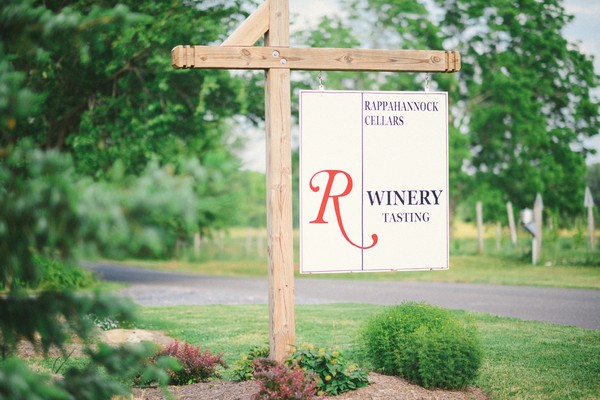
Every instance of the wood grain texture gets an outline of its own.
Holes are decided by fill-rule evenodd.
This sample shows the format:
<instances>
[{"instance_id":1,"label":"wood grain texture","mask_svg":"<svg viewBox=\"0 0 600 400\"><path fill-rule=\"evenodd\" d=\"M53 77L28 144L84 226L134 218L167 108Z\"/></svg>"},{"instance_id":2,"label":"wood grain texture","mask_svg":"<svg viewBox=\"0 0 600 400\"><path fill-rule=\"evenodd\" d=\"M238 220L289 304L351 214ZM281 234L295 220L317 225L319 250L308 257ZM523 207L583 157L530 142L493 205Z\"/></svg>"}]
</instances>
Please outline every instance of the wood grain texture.
<instances>
[{"instance_id":1,"label":"wood grain texture","mask_svg":"<svg viewBox=\"0 0 600 400\"><path fill-rule=\"evenodd\" d=\"M289 355L295 342L294 276L293 255L293 247L291 145L291 106L290 69L267 69L265 77L265 109L267 157L267 232L269 287L270 355L275 360L282 361ZM270 27L265 39L267 45L286 46L289 42L289 13L287 0L270 0Z\"/></svg>"},{"instance_id":2,"label":"wood grain texture","mask_svg":"<svg viewBox=\"0 0 600 400\"><path fill-rule=\"evenodd\" d=\"M251 47L239 46L216 47L206 46L178 46L172 50L172 64L177 68L228 69L277 69L310 70L363 71L433 72L455 72L460 70L460 56L457 52L440 50L382 50L360 49L330 48L291 48L280 46ZM194 49L182 52L181 47Z\"/></svg>"}]
</instances>

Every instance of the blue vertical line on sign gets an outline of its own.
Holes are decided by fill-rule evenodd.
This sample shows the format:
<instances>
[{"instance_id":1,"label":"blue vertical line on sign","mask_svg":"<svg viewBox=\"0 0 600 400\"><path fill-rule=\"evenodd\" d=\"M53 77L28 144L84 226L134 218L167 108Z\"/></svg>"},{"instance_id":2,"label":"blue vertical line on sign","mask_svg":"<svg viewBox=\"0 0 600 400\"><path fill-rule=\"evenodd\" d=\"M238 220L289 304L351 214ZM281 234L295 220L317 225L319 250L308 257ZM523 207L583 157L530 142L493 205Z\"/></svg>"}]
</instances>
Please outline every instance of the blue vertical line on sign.
<instances>
[{"instance_id":1,"label":"blue vertical line on sign","mask_svg":"<svg viewBox=\"0 0 600 400\"><path fill-rule=\"evenodd\" d=\"M364 207L364 92L361 92L361 150L361 248L361 271L364 271Z\"/></svg>"}]
</instances>

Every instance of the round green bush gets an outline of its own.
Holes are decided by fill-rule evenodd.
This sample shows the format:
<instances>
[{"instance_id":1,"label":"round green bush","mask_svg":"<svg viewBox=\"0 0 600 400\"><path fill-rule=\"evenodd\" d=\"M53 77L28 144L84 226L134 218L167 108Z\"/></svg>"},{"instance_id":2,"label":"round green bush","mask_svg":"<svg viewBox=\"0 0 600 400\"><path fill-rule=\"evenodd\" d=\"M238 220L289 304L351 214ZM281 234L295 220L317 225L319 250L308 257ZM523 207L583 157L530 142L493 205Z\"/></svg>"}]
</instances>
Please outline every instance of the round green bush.
<instances>
[{"instance_id":1,"label":"round green bush","mask_svg":"<svg viewBox=\"0 0 600 400\"><path fill-rule=\"evenodd\" d=\"M469 321L462 321L453 317L448 310L423 303L408 302L397 306L387 308L370 319L362 329L362 336L366 358L370 361L375 369L385 374L400 376L412 382L428 388L439 388L456 389L463 388L474 381L477 376L483 355L481 343L475 325Z\"/></svg>"}]
</instances>

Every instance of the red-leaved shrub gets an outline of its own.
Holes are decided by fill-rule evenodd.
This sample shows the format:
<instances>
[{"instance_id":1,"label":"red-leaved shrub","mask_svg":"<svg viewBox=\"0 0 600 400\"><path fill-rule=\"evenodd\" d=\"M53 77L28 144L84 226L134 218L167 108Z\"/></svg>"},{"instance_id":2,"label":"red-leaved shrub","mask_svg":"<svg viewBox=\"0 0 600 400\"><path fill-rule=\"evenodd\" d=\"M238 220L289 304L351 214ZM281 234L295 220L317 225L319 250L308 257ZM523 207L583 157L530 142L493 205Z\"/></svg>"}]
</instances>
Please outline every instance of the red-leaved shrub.
<instances>
[{"instance_id":1,"label":"red-leaved shrub","mask_svg":"<svg viewBox=\"0 0 600 400\"><path fill-rule=\"evenodd\" d=\"M323 397L317 397L317 377L313 374L306 374L303 370L298 367L291 368L281 363L264 358L254 359L255 367L254 377L259 382L260 390L254 397L255 400L308 400L317 399Z\"/></svg>"},{"instance_id":2,"label":"red-leaved shrub","mask_svg":"<svg viewBox=\"0 0 600 400\"><path fill-rule=\"evenodd\" d=\"M222 358L224 354L220 353L214 356L208 349L201 352L200 345L196 346L190 345L185 340L182 344L177 341L174 341L163 348L159 355L170 356L176 358L181 365L181 369L177 370L168 370L170 377L170 382L175 385L183 385L201 382L205 382L212 378L220 378L220 374L216 371L218 367L228 368L226 364Z\"/></svg>"}]
</instances>

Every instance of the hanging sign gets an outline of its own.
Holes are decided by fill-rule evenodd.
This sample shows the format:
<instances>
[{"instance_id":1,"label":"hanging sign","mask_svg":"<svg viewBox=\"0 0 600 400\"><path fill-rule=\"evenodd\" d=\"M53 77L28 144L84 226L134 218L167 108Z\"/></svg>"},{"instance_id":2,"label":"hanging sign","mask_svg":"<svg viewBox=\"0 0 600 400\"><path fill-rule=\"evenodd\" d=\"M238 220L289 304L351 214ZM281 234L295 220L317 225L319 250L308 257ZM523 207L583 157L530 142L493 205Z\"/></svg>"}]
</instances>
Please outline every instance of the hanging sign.
<instances>
[{"instance_id":1,"label":"hanging sign","mask_svg":"<svg viewBox=\"0 0 600 400\"><path fill-rule=\"evenodd\" d=\"M448 247L448 125L447 92L300 91L300 273L356 272L433 269L447 269L449 264Z\"/></svg>"}]
</instances>

